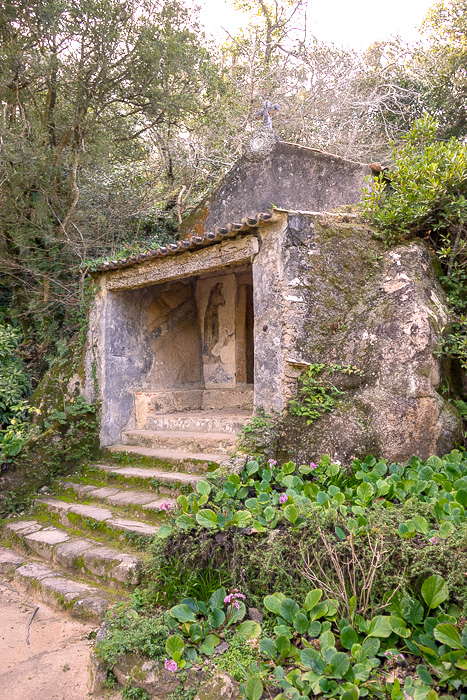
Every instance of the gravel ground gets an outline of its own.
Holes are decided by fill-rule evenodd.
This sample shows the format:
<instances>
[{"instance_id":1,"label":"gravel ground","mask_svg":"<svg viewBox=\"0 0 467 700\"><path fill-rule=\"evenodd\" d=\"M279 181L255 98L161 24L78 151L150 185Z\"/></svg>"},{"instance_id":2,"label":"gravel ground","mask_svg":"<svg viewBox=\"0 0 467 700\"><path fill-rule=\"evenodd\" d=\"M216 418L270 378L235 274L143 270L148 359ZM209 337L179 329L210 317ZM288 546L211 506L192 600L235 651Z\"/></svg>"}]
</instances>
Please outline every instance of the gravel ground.
<instances>
[{"instance_id":1,"label":"gravel ground","mask_svg":"<svg viewBox=\"0 0 467 700\"><path fill-rule=\"evenodd\" d=\"M0 698L7 700L89 700L94 697L88 691L87 682L88 678L87 665L92 642L88 638L93 626L69 619L66 614L53 610L42 603L37 603L32 599L15 589L13 583L0 580ZM107 693L102 697L108 700L119 700L120 693ZM38 609L29 627L29 646L26 641L28 622L36 606Z\"/></svg>"}]
</instances>

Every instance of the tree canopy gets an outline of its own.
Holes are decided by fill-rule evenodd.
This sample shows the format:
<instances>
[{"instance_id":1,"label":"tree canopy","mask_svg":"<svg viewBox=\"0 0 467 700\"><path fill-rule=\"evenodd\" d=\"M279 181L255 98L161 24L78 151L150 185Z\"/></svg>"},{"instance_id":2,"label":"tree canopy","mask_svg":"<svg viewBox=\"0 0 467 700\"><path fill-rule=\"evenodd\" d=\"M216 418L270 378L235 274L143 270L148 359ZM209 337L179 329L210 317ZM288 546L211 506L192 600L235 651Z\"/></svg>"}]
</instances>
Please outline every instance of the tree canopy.
<instances>
[{"instance_id":1,"label":"tree canopy","mask_svg":"<svg viewBox=\"0 0 467 700\"><path fill-rule=\"evenodd\" d=\"M7 0L0 10L0 294L8 317L18 319L34 347L46 348L58 327L71 334L84 299L83 275L76 272L91 258L146 248L176 234L177 224L230 167L256 124L254 116L266 98L282 105L274 126L281 137L358 161L392 163L391 142L401 143L415 120L429 113L438 123L437 139L467 137L465 53L467 0L436 4L423 25L428 44L408 46L400 40L372 44L362 53L325 44L306 34L306 0L235 0L235 5L250 15L249 24L237 33L228 33L220 46L208 45L191 8L176 0Z\"/></svg>"}]
</instances>

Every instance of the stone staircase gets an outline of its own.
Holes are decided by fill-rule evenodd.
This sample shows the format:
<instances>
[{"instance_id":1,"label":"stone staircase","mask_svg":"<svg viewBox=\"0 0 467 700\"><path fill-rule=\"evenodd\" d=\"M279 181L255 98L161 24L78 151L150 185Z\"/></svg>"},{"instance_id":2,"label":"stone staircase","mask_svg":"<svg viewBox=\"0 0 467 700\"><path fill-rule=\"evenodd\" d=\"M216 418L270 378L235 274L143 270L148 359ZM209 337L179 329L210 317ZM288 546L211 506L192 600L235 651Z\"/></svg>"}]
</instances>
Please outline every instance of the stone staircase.
<instances>
[{"instance_id":1,"label":"stone staircase","mask_svg":"<svg viewBox=\"0 0 467 700\"><path fill-rule=\"evenodd\" d=\"M221 463L227 461L236 448L238 433L251 417L253 408L253 387L246 385L241 387L226 389L195 389L139 392L135 394L135 428L125 430L122 435L122 443L108 448L113 452L125 452L163 461L167 459L196 468L196 463Z\"/></svg>"},{"instance_id":2,"label":"stone staircase","mask_svg":"<svg viewBox=\"0 0 467 700\"><path fill-rule=\"evenodd\" d=\"M25 516L11 517L2 522L0 553L0 575L12 578L16 587L51 606L68 610L71 616L99 623L109 605L126 598L142 580L149 544L157 533L158 528L167 518L166 509L174 506L178 494L192 491L207 472L225 463L236 448L238 432L251 416L251 390L244 390L241 405L223 405L220 394L209 397L201 395L199 404L187 411L188 397L177 396L176 410L168 411L160 392L148 392L139 399L139 416L136 428L124 432L121 445L109 447L109 458L100 463L89 465L73 476L57 482L53 495L45 494L35 499L32 511Z\"/></svg>"}]
</instances>

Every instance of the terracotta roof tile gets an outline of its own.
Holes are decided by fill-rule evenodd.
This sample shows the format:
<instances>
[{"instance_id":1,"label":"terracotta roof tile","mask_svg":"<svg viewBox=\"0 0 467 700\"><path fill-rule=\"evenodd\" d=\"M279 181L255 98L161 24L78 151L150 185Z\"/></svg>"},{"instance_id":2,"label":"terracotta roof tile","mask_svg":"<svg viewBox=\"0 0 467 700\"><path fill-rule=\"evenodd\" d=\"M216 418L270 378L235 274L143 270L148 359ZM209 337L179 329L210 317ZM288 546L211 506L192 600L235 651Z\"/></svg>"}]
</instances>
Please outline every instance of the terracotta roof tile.
<instances>
[{"instance_id":1,"label":"terracotta roof tile","mask_svg":"<svg viewBox=\"0 0 467 700\"><path fill-rule=\"evenodd\" d=\"M149 251L118 260L103 262L91 272L103 272L130 267L147 261L156 258L161 258L187 251L196 250L202 247L218 243L228 238L233 238L240 234L245 234L266 224L279 218L280 212L261 212L253 216L247 216L241 219L241 223L229 222L226 226L222 227L216 226L213 231L208 232L201 236L193 236L175 243L171 243Z\"/></svg>"}]
</instances>

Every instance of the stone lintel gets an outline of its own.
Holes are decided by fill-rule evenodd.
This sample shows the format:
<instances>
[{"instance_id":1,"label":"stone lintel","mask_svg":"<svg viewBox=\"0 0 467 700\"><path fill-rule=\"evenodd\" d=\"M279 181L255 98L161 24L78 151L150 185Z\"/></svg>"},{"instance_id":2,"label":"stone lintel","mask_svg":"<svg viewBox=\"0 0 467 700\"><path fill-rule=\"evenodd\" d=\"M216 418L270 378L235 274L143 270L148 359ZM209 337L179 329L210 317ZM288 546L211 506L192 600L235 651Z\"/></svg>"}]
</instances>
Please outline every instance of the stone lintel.
<instances>
[{"instance_id":1,"label":"stone lintel","mask_svg":"<svg viewBox=\"0 0 467 700\"><path fill-rule=\"evenodd\" d=\"M133 267L106 273L105 278L106 289L113 291L120 291L132 289L197 275L213 272L233 264L237 265L251 262L252 256L257 252L256 239L251 233L234 239L229 239L217 245L213 245L194 251L190 251L162 259L156 259Z\"/></svg>"}]
</instances>

